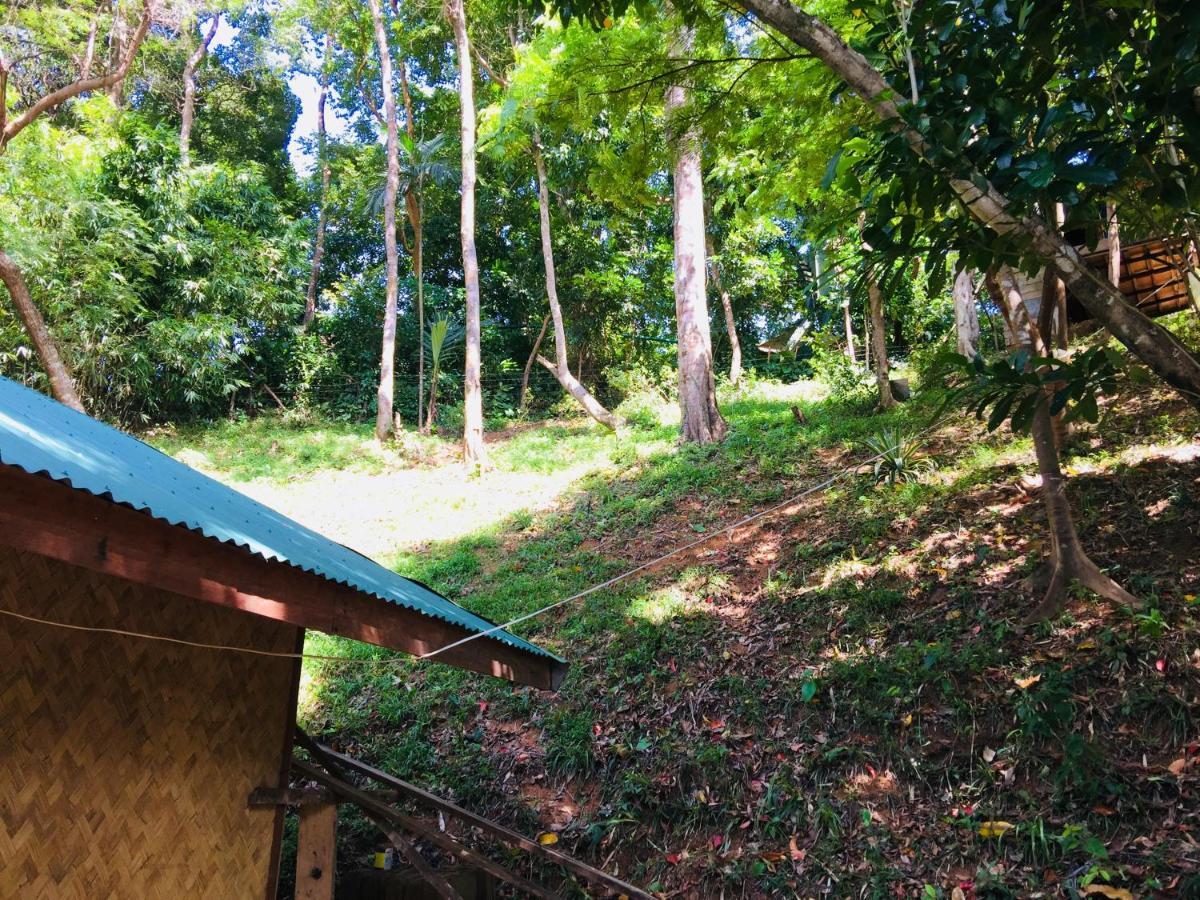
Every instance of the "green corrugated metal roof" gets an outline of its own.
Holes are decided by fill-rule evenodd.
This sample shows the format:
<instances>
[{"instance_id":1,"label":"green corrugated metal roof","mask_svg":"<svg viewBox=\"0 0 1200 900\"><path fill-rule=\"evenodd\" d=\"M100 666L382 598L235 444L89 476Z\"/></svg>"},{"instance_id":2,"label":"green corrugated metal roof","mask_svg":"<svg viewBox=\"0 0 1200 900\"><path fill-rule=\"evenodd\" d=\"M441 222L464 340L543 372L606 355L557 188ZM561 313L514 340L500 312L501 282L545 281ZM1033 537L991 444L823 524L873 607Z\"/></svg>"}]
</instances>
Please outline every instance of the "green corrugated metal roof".
<instances>
[{"instance_id":1,"label":"green corrugated metal roof","mask_svg":"<svg viewBox=\"0 0 1200 900\"><path fill-rule=\"evenodd\" d=\"M42 474L80 490L143 511L153 517L352 588L380 600L396 604L479 633L494 625L416 582L392 572L359 553L329 539L122 432L0 376L0 461L31 474ZM558 660L554 655L503 630L480 640L494 639L536 655Z\"/></svg>"}]
</instances>

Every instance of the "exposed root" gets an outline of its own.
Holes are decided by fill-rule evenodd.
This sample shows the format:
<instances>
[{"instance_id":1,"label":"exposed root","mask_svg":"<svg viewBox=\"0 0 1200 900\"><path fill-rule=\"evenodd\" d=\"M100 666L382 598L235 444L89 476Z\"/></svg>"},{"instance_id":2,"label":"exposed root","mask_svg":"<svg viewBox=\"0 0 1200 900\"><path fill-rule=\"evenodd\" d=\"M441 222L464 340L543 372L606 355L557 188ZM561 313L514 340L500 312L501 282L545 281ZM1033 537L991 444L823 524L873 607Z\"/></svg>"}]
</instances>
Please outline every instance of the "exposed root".
<instances>
[{"instance_id":1,"label":"exposed root","mask_svg":"<svg viewBox=\"0 0 1200 900\"><path fill-rule=\"evenodd\" d=\"M1043 585L1041 602L1022 620L1027 624L1055 618L1064 611L1067 589L1072 582L1077 582L1097 595L1120 605L1141 608L1144 603L1108 576L1080 548L1067 552L1057 552L1054 558L1043 563L1024 583L1035 590Z\"/></svg>"}]
</instances>

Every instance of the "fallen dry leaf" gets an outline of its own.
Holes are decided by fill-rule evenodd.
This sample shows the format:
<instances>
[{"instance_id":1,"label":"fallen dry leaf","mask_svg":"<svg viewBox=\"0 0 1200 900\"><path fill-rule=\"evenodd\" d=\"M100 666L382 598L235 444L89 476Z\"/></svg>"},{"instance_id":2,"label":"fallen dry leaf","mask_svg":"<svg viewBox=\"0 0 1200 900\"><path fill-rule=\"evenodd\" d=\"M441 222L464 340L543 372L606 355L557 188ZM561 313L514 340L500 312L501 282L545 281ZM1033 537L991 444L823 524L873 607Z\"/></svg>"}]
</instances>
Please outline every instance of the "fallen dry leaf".
<instances>
[{"instance_id":1,"label":"fallen dry leaf","mask_svg":"<svg viewBox=\"0 0 1200 900\"><path fill-rule=\"evenodd\" d=\"M1022 678L1014 678L1014 682L1019 688L1023 690L1027 689L1041 680L1041 674L1036 674L1031 676Z\"/></svg>"},{"instance_id":2,"label":"fallen dry leaf","mask_svg":"<svg viewBox=\"0 0 1200 900\"><path fill-rule=\"evenodd\" d=\"M1181 775L1187 767L1188 763L1187 757L1182 757L1171 762L1168 766L1168 770L1175 775Z\"/></svg>"},{"instance_id":3,"label":"fallen dry leaf","mask_svg":"<svg viewBox=\"0 0 1200 900\"><path fill-rule=\"evenodd\" d=\"M1097 895L1115 900L1134 900L1134 896L1129 890L1101 884L1090 884L1079 888L1080 894L1087 895Z\"/></svg>"},{"instance_id":4,"label":"fallen dry leaf","mask_svg":"<svg viewBox=\"0 0 1200 900\"><path fill-rule=\"evenodd\" d=\"M557 835L551 832L547 832L540 835L537 839L538 843L543 846L550 846L556 844L559 839Z\"/></svg>"}]
</instances>

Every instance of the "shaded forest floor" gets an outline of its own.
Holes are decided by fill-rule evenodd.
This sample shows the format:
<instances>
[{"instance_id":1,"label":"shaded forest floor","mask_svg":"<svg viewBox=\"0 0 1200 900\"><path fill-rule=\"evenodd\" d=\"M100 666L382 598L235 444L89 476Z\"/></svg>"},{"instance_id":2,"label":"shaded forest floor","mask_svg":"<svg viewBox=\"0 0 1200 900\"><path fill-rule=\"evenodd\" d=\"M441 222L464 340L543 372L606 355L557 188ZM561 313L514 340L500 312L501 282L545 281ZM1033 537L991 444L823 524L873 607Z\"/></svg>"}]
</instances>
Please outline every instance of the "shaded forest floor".
<instances>
[{"instance_id":1,"label":"shaded forest floor","mask_svg":"<svg viewBox=\"0 0 1200 900\"><path fill-rule=\"evenodd\" d=\"M1135 611L1076 595L1059 621L1024 629L1017 623L1034 601L1019 585L1041 557L1044 529L1028 443L960 420L922 439L939 468L920 483L888 488L856 476L616 589L529 623L520 632L569 658L573 668L558 696L511 687L437 665L398 660L395 668L308 665L301 703L306 728L338 747L529 833L554 832L562 848L670 897L863 896L891 897L1200 896L1200 418L1177 402L1139 387L1107 404L1100 426L1076 430L1068 454L1071 499L1086 546L1103 566L1148 604ZM344 426L289 427L270 420L155 438L161 446L498 621L531 611L798 492L866 453L854 443L892 421L916 431L932 414L916 404L884 416L822 400L809 388L759 385L722 399L732 434L719 448L676 448L669 421L613 437L577 420L515 430L492 441L494 471L468 478L437 441L405 440L396 451L372 448L365 430ZM342 865L359 865L378 840L370 824L353 820L343 832ZM311 634L309 651L374 657L380 650ZM535 868L531 874L562 886L561 873Z\"/></svg>"}]
</instances>

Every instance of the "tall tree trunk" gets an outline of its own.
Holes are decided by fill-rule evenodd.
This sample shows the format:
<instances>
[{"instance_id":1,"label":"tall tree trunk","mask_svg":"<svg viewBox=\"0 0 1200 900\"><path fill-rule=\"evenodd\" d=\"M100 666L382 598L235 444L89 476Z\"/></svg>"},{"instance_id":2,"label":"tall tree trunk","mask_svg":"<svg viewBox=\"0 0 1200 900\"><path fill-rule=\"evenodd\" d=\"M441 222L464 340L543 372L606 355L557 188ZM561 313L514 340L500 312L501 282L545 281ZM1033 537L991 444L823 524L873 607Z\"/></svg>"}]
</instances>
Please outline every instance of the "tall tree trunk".
<instances>
[{"instance_id":1,"label":"tall tree trunk","mask_svg":"<svg viewBox=\"0 0 1200 900\"><path fill-rule=\"evenodd\" d=\"M410 178L405 195L406 211L413 230L413 270L417 285L418 340L418 391L417 395L418 429L421 433L428 433L428 424L424 419L423 406L425 375L423 256L423 205L412 178ZM401 60L399 68L402 95L405 111L405 128L410 144L416 147L415 117L408 83L406 62Z\"/></svg>"},{"instance_id":2,"label":"tall tree trunk","mask_svg":"<svg viewBox=\"0 0 1200 900\"><path fill-rule=\"evenodd\" d=\"M545 274L545 284L554 330L556 364L540 356L537 361L551 371L563 387L593 419L614 431L620 424L619 419L606 409L572 374L569 367L568 354L564 322L556 288L556 275L551 232L549 195L545 164L539 136L536 132L531 140L538 186L540 232Z\"/></svg>"},{"instance_id":3,"label":"tall tree trunk","mask_svg":"<svg viewBox=\"0 0 1200 900\"><path fill-rule=\"evenodd\" d=\"M1108 277L1111 284L1119 289L1121 277L1121 249L1119 220L1115 202L1107 205L1106 209L1108 214L1107 232L1108 244Z\"/></svg>"},{"instance_id":4,"label":"tall tree trunk","mask_svg":"<svg viewBox=\"0 0 1200 900\"><path fill-rule=\"evenodd\" d=\"M871 349L874 357L874 369L879 398L878 405L880 409L886 410L896 406L896 400L891 389L889 364L886 346L886 328L884 318L882 292L874 275L869 275L867 283L869 305Z\"/></svg>"},{"instance_id":5,"label":"tall tree trunk","mask_svg":"<svg viewBox=\"0 0 1200 900\"><path fill-rule=\"evenodd\" d=\"M959 271L955 279L952 292L955 318L957 352L969 359L973 359L979 353L980 327L974 289L974 272L965 268Z\"/></svg>"},{"instance_id":6,"label":"tall tree trunk","mask_svg":"<svg viewBox=\"0 0 1200 900\"><path fill-rule=\"evenodd\" d=\"M852 317L850 307L850 300L847 298L842 301L842 306L846 339L845 355L853 362L857 359L856 352Z\"/></svg>"},{"instance_id":7,"label":"tall tree trunk","mask_svg":"<svg viewBox=\"0 0 1200 900\"><path fill-rule=\"evenodd\" d=\"M523 371L519 397L519 408L522 413L526 410L531 372L534 361L538 358L540 346L544 338L550 322L550 317L548 313L544 318L539 332L534 342Z\"/></svg>"},{"instance_id":8,"label":"tall tree trunk","mask_svg":"<svg viewBox=\"0 0 1200 900\"><path fill-rule=\"evenodd\" d=\"M384 228L386 267L385 312L383 326L380 381L377 396L376 438L382 442L394 433L394 366L398 289L398 254L396 232L396 200L399 188L399 154L397 117L394 97L392 66L385 24L379 0L368 0L374 25L375 39L380 60L387 142L387 167L384 212Z\"/></svg>"},{"instance_id":9,"label":"tall tree trunk","mask_svg":"<svg viewBox=\"0 0 1200 900\"><path fill-rule=\"evenodd\" d=\"M190 165L190 141L194 118L196 82L196 71L204 59L219 27L221 12L216 10L200 43L187 60L183 71L184 93L179 141L180 159L181 166L186 167ZM322 83L322 90L320 102L323 107L327 76Z\"/></svg>"},{"instance_id":10,"label":"tall tree trunk","mask_svg":"<svg viewBox=\"0 0 1200 900\"><path fill-rule=\"evenodd\" d=\"M332 50L332 36L327 33L325 37L325 52L317 106L317 161L321 168L321 188L318 217L309 281L306 296L306 303L301 326L307 327L315 316L321 264L323 259L327 221L327 200L331 177L331 167L328 159L326 143L327 139L325 118Z\"/></svg>"},{"instance_id":11,"label":"tall tree trunk","mask_svg":"<svg viewBox=\"0 0 1200 900\"><path fill-rule=\"evenodd\" d=\"M1074 579L1101 596L1122 604L1138 605L1139 601L1100 571L1083 548L1071 515L1065 492L1066 478L1061 469L1054 425L1049 409L1050 392L1046 391L1032 422L1031 430L1042 488L1042 496L1049 528L1050 545L1046 561L1028 580L1027 587L1041 594L1041 600L1026 620L1031 621L1054 617L1062 611L1067 588ZM1044 356L1048 347L1053 345L1053 334L1043 334L1032 321L1012 273L1002 268L999 279L989 282L994 285L1012 333L1019 334L1023 328L1027 336L1023 343L1033 356Z\"/></svg>"},{"instance_id":12,"label":"tall tree trunk","mask_svg":"<svg viewBox=\"0 0 1200 900\"><path fill-rule=\"evenodd\" d=\"M125 54L127 33L127 25L125 15L126 0L115 0L112 4L112 20L109 39L110 64L114 69ZM123 101L123 80L118 80L105 85L109 98L115 106L121 106Z\"/></svg>"},{"instance_id":13,"label":"tall tree trunk","mask_svg":"<svg viewBox=\"0 0 1200 900\"><path fill-rule=\"evenodd\" d=\"M84 55L79 67L80 69L79 79L84 80L89 79L91 75L91 70L94 60L95 44L98 28L98 19L92 19L89 29Z\"/></svg>"},{"instance_id":14,"label":"tall tree trunk","mask_svg":"<svg viewBox=\"0 0 1200 900\"><path fill-rule=\"evenodd\" d=\"M706 249L709 273L715 290L722 303L727 333L731 344L730 383L736 386L740 381L742 373L742 352L730 295L724 286L720 271L720 267L715 257L715 245L712 235L706 230Z\"/></svg>"},{"instance_id":15,"label":"tall tree trunk","mask_svg":"<svg viewBox=\"0 0 1200 900\"><path fill-rule=\"evenodd\" d=\"M486 465L487 459L483 435L483 413L481 377L481 304L478 263L475 240L476 130L472 59L463 0L446 0L444 10L454 32L458 63L461 125L461 217L460 226L466 303L464 369L464 424L463 447L464 461L469 465Z\"/></svg>"},{"instance_id":16,"label":"tall tree trunk","mask_svg":"<svg viewBox=\"0 0 1200 900\"><path fill-rule=\"evenodd\" d=\"M56 400L80 412L85 412L82 402L77 392L74 381L62 360L55 343L40 312L34 303L18 266L4 251L0 249L0 279L6 287L18 316L49 379L52 393Z\"/></svg>"},{"instance_id":17,"label":"tall tree trunk","mask_svg":"<svg viewBox=\"0 0 1200 900\"><path fill-rule=\"evenodd\" d=\"M681 413L681 433L683 441L704 444L721 441L726 434L727 426L718 409L712 363L712 344L706 294L705 267L706 254L700 130L694 122L688 122L687 89L681 83L667 88L664 111L669 143L673 150L674 212L674 282L677 324L679 398ZM695 29L682 25L673 40L672 57L687 58L694 44Z\"/></svg>"},{"instance_id":18,"label":"tall tree trunk","mask_svg":"<svg viewBox=\"0 0 1200 900\"><path fill-rule=\"evenodd\" d=\"M1027 241L1032 252L1056 271L1087 311L1142 361L1194 405L1200 406L1200 362L1182 342L1131 305L1115 287L1089 267L1078 250L1036 217L1014 215L1006 198L977 171L946 168L931 161L970 214L999 235L1017 235ZM897 93L863 55L853 49L827 24L797 7L791 0L737 0L739 5L819 59L866 101L881 119L903 135L914 153L930 161L930 142L924 134L903 123L897 107L908 99Z\"/></svg>"}]
</instances>

